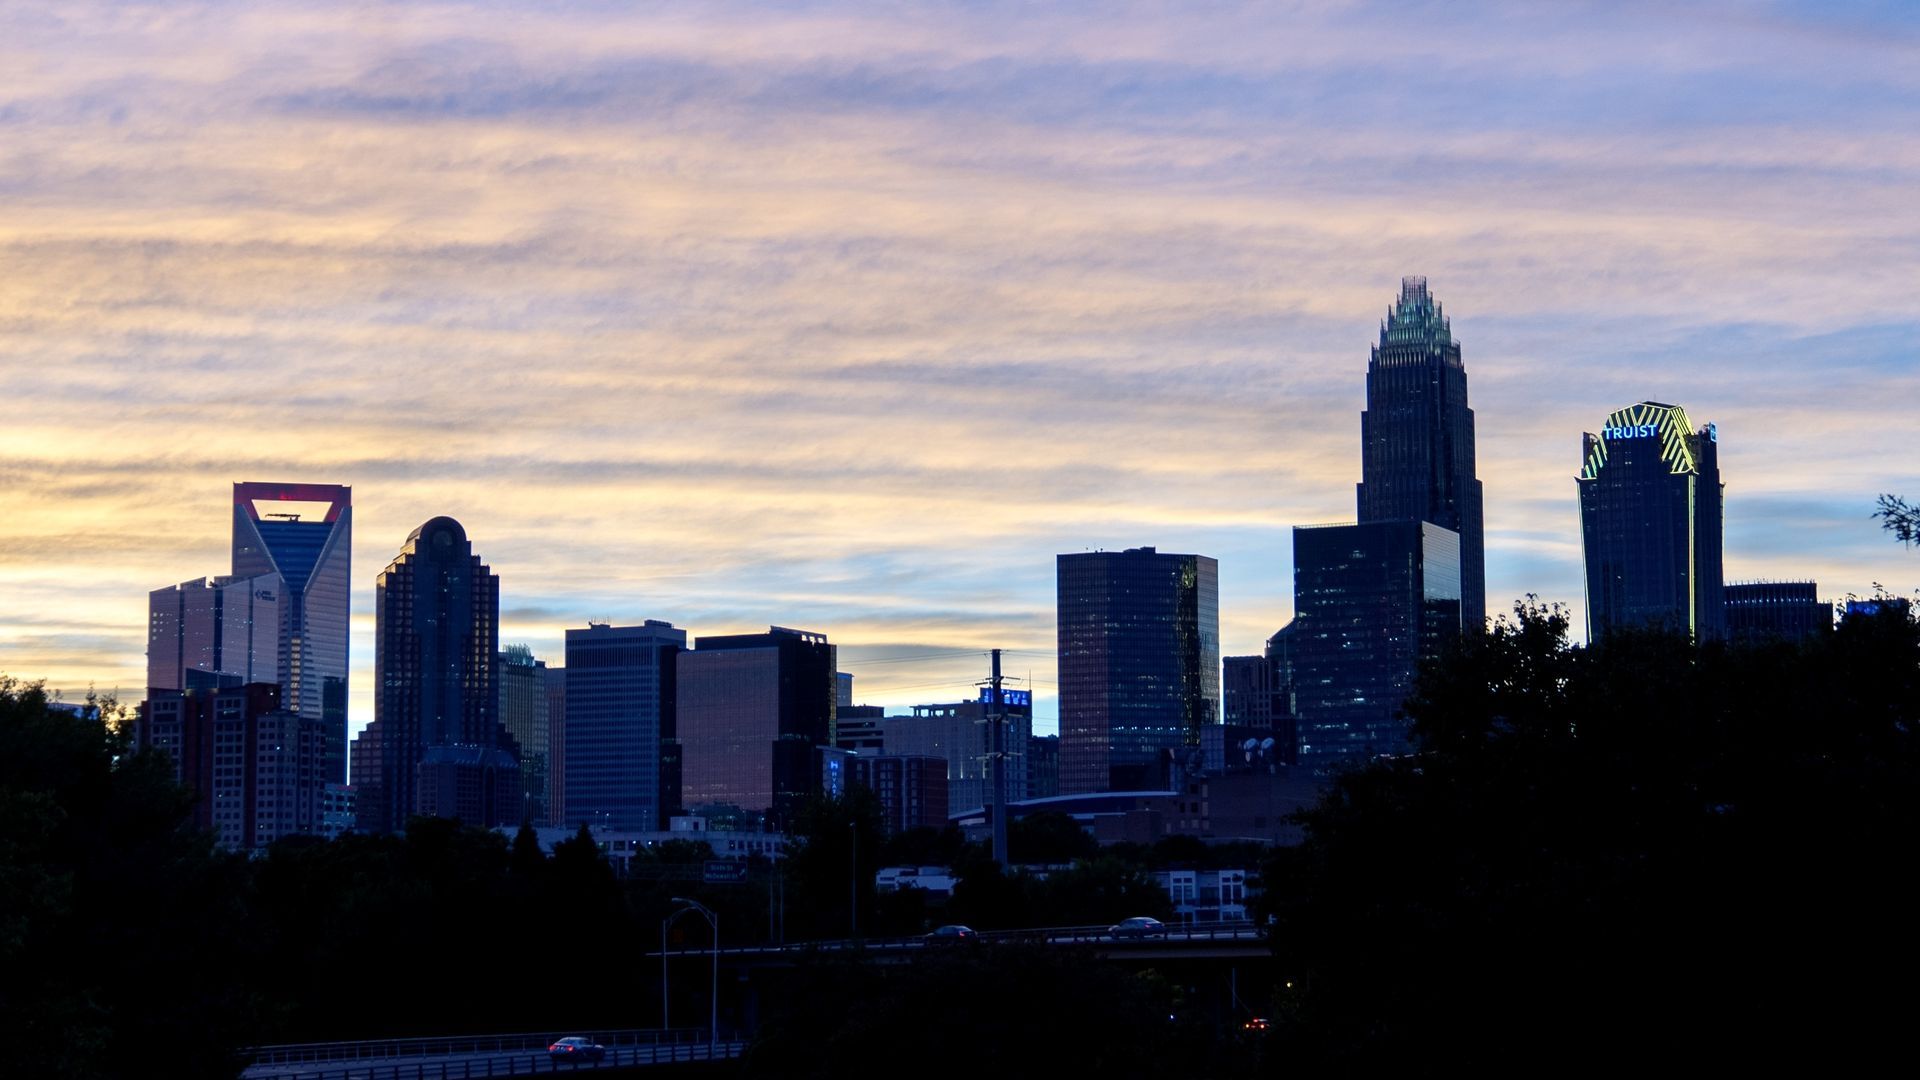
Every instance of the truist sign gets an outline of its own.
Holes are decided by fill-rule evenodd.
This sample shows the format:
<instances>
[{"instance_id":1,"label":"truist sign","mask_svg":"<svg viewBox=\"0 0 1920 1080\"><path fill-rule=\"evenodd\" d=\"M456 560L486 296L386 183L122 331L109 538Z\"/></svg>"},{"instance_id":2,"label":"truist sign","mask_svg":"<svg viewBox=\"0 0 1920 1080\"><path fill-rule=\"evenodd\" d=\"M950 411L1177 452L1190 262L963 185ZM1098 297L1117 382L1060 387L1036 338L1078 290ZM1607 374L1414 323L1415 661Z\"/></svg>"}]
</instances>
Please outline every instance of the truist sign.
<instances>
[{"instance_id":1,"label":"truist sign","mask_svg":"<svg viewBox=\"0 0 1920 1080\"><path fill-rule=\"evenodd\" d=\"M1656 437L1660 434L1661 426L1657 424L1640 424L1623 426L1610 426L1603 428L1603 438L1610 440L1651 437Z\"/></svg>"}]
</instances>

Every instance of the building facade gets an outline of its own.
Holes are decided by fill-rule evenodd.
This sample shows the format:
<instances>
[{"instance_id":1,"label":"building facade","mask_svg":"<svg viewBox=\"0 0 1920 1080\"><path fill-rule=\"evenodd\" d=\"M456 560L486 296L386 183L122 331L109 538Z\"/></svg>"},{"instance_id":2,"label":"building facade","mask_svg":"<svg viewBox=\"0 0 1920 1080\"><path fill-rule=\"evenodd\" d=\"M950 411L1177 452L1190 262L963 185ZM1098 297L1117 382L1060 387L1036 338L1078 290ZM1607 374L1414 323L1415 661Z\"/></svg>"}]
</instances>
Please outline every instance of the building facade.
<instances>
[{"instance_id":1,"label":"building facade","mask_svg":"<svg viewBox=\"0 0 1920 1080\"><path fill-rule=\"evenodd\" d=\"M1588 640L1599 642L1610 628L1655 627L1686 633L1703 640L1725 632L1722 552L1723 490L1717 464L1717 430L1711 423L1695 431L1682 407L1648 400L1612 413L1600 433L1583 435L1584 461L1578 484L1586 581Z\"/></svg>"},{"instance_id":2,"label":"building facade","mask_svg":"<svg viewBox=\"0 0 1920 1080\"><path fill-rule=\"evenodd\" d=\"M1027 798L1032 799L1050 798L1059 795L1059 737L1055 735L1030 737L1027 744L1026 769Z\"/></svg>"},{"instance_id":3,"label":"building facade","mask_svg":"<svg viewBox=\"0 0 1920 1080\"><path fill-rule=\"evenodd\" d=\"M680 802L676 713L677 657L686 649L686 632L666 622L648 619L643 625L618 627L600 622L566 632L566 743L570 751L566 782L564 823L602 825L618 830L647 832L663 828Z\"/></svg>"},{"instance_id":4,"label":"building facade","mask_svg":"<svg viewBox=\"0 0 1920 1080\"><path fill-rule=\"evenodd\" d=\"M1297 716L1294 761L1321 776L1342 763L1373 756L1408 752L1408 726L1402 711L1422 661L1440 656L1462 633L1462 585L1458 537L1450 530L1422 520L1294 528L1295 617L1285 646Z\"/></svg>"},{"instance_id":5,"label":"building facade","mask_svg":"<svg viewBox=\"0 0 1920 1080\"><path fill-rule=\"evenodd\" d=\"M1357 521L1425 520L1446 528L1459 536L1463 625L1477 632L1485 623L1485 573L1482 486L1476 475L1475 429L1460 346L1440 305L1429 293L1425 277L1406 277L1381 329L1379 343L1372 349L1367 373L1367 408L1362 414L1363 478L1357 489Z\"/></svg>"},{"instance_id":6,"label":"building facade","mask_svg":"<svg viewBox=\"0 0 1920 1080\"><path fill-rule=\"evenodd\" d=\"M889 717L880 723L885 754L926 757L944 761L949 808L942 812L951 815L983 807L989 803L991 754L988 698L992 691L983 688L977 700L914 706L910 715ZM1027 691L1003 690L1003 744L1008 753L1005 780L1008 801L1028 798L1026 770L1020 756L1026 751L1032 732L1031 694Z\"/></svg>"},{"instance_id":7,"label":"building facade","mask_svg":"<svg viewBox=\"0 0 1920 1080\"><path fill-rule=\"evenodd\" d=\"M677 722L682 764L682 803L686 808L731 807L778 822L787 820L800 802L820 789L817 748L834 746L837 703L836 653L824 635L774 626L765 634L704 637L677 658Z\"/></svg>"},{"instance_id":8,"label":"building facade","mask_svg":"<svg viewBox=\"0 0 1920 1080\"><path fill-rule=\"evenodd\" d=\"M278 683L235 684L229 677L225 685L156 691L145 701L136 729L138 746L163 752L172 763L175 780L195 793L194 823L214 834L217 845L230 850L257 850L290 835L324 833L323 811L327 786L323 776L324 729L320 721L281 709Z\"/></svg>"},{"instance_id":9,"label":"building facade","mask_svg":"<svg viewBox=\"0 0 1920 1080\"><path fill-rule=\"evenodd\" d=\"M1169 554L1147 547L1116 552L1064 554L1057 556L1058 663L1060 691L1060 788L1063 794L1159 788L1170 756L1198 750L1201 727L1219 722L1220 672L1217 562L1209 556Z\"/></svg>"},{"instance_id":10,"label":"building facade","mask_svg":"<svg viewBox=\"0 0 1920 1080\"><path fill-rule=\"evenodd\" d=\"M948 763L942 759L921 756L884 754L850 756L845 763L847 782L865 787L874 793L881 806L884 830L890 835L920 827L943 828L949 819Z\"/></svg>"},{"instance_id":11,"label":"building facade","mask_svg":"<svg viewBox=\"0 0 1920 1080\"><path fill-rule=\"evenodd\" d=\"M1730 640L1744 642L1801 640L1826 635L1834 629L1834 604L1819 599L1817 582L1760 582L1729 584L1724 587L1724 613L1726 633Z\"/></svg>"},{"instance_id":12,"label":"building facade","mask_svg":"<svg viewBox=\"0 0 1920 1080\"><path fill-rule=\"evenodd\" d=\"M376 579L375 719L361 736L372 753L356 753L356 764L372 755L379 761L368 776L354 776L360 828L375 833L401 830L411 814L454 817L480 827L518 823L524 806L518 768L500 723L497 678L499 580L476 554L460 522L437 516L415 529L393 561Z\"/></svg>"},{"instance_id":13,"label":"building facade","mask_svg":"<svg viewBox=\"0 0 1920 1080\"><path fill-rule=\"evenodd\" d=\"M885 709L881 706L842 704L837 706L836 725L836 748L857 753L876 754L884 752L884 735Z\"/></svg>"},{"instance_id":14,"label":"building facade","mask_svg":"<svg viewBox=\"0 0 1920 1080\"><path fill-rule=\"evenodd\" d=\"M352 523L351 487L338 485L243 482L233 486L232 577L242 579L274 578L279 622L276 645L276 665L285 709L321 722L326 733L325 770L329 782L344 783L347 778L347 709Z\"/></svg>"},{"instance_id":15,"label":"building facade","mask_svg":"<svg viewBox=\"0 0 1920 1080\"><path fill-rule=\"evenodd\" d=\"M274 574L251 578L222 577L197 579L149 593L147 690L152 692L218 685L219 679L206 680L203 676L228 676L244 683L263 682L280 683L280 641L279 580Z\"/></svg>"},{"instance_id":16,"label":"building facade","mask_svg":"<svg viewBox=\"0 0 1920 1080\"><path fill-rule=\"evenodd\" d=\"M513 743L513 750L519 763L522 788L522 819L536 826L552 824L552 807L549 801L550 766L553 720L549 712L545 662L535 658L527 645L508 645L498 656L496 677L501 725Z\"/></svg>"},{"instance_id":17,"label":"building facade","mask_svg":"<svg viewBox=\"0 0 1920 1080\"><path fill-rule=\"evenodd\" d=\"M1222 663L1223 722L1228 725L1238 725L1265 730L1274 727L1275 690L1273 666L1265 655L1225 656Z\"/></svg>"}]
</instances>

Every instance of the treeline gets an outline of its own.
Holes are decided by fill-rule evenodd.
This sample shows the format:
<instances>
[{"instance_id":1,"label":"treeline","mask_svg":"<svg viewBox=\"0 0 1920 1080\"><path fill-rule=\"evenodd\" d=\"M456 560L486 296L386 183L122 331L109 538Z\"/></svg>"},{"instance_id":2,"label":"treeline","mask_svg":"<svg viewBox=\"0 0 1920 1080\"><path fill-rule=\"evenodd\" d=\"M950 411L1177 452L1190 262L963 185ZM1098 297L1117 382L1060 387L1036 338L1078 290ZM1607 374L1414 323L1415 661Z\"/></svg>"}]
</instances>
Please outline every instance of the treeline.
<instances>
[{"instance_id":1,"label":"treeline","mask_svg":"<svg viewBox=\"0 0 1920 1080\"><path fill-rule=\"evenodd\" d=\"M1273 1021L1266 1034L1244 1035L1155 973L1106 966L1088 954L993 945L898 969L820 960L760 988L755 1018L733 988L722 994L723 1023L756 1020L761 1037L747 1068L758 1075L837 1075L886 1059L1024 1074L1075 1068L1090 1075L1230 1075L1271 1067L1309 1075L1396 1066L1575 1067L1630 1063L1860 1063L1908 1029L1914 999L1916 839L1920 839L1920 631L1903 608L1850 618L1827 640L1742 646L1621 633L1592 648L1570 644L1561 612L1528 603L1424 677L1409 708L1418 738L1405 755L1346 772L1305 819L1307 842L1265 859L1256 914L1272 928L1275 981L1236 989ZM1012 830L1013 859L1052 866L1045 876L999 870L983 849L946 830L883 838L870 794L814 802L797 820L802 842L779 869L756 862L746 883L702 885L700 844L667 845L619 880L589 837L566 841L548 858L531 840L421 820L400 836L288 841L257 860L219 852L188 826L188 796L109 728L48 709L38 688L0 681L0 1029L10 1076L74 1077L233 1074L235 1048L252 1043L483 1031L589 1030L657 1023L660 923L688 896L716 910L726 943L917 933L940 921L991 929L1096 924L1169 911L1149 871L1160 864L1248 865L1252 852L1197 849L1188 841L1098 850L1069 820L1036 816ZM951 865L964 880L943 906L916 892L875 895L873 874L884 865ZM691 965L674 977L673 1018L698 1023L709 991ZM706 925L690 916L673 924L681 948L705 947Z\"/></svg>"},{"instance_id":2,"label":"treeline","mask_svg":"<svg viewBox=\"0 0 1920 1080\"><path fill-rule=\"evenodd\" d=\"M1830 639L1737 647L1646 633L1616 633L1592 649L1570 645L1563 613L1528 602L1462 655L1426 673L1410 710L1419 752L1347 773L1306 818L1308 842L1276 853L1263 875L1282 979L1275 996L1274 1052L1301 1068L1328 1072L1399 1065L1588 1068L1601 1064L1863 1063L1892 1046L1911 1023L1916 952L1914 872L1920 831L1920 632L1902 608L1848 618Z\"/></svg>"},{"instance_id":3,"label":"treeline","mask_svg":"<svg viewBox=\"0 0 1920 1080\"><path fill-rule=\"evenodd\" d=\"M1186 857L1222 857L1178 842L1105 853L1064 816L1039 816L1012 829L1014 856L1054 868L1046 876L1002 873L981 845L966 843L956 830L918 830L888 840L871 793L814 801L801 817L793 855L778 866L754 859L745 883L703 884L706 843L678 840L639 855L623 881L589 835L575 836L544 856L529 829L512 838L445 820L416 818L402 835L289 839L256 858L220 851L190 825L191 798L155 755L135 753L115 726L50 709L39 687L0 682L0 1036L21 1076L136 1076L165 1060L168 1075L231 1075L235 1048L251 1044L482 1032L586 1030L656 1025L662 1013L656 960L664 920L691 897L717 912L726 945L917 934L940 922L969 921L981 929L1108 923L1136 914L1169 915L1166 897L1146 871ZM876 895L873 876L883 865L952 865L966 880L949 903L916 891ZM706 1015L706 981L674 985L673 1013L683 1024ZM703 920L684 916L673 923L673 947L701 950L711 940Z\"/></svg>"}]
</instances>

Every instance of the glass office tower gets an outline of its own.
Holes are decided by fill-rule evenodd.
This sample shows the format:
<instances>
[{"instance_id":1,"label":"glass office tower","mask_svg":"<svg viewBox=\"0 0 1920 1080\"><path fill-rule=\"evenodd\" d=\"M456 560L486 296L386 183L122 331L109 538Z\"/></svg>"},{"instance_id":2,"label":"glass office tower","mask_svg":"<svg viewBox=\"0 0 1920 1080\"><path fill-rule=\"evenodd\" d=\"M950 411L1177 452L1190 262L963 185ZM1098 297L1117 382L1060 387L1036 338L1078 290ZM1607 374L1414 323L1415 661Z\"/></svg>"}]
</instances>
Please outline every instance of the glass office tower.
<instances>
[{"instance_id":1,"label":"glass office tower","mask_svg":"<svg viewBox=\"0 0 1920 1080\"><path fill-rule=\"evenodd\" d=\"M438 516L414 530L393 562L376 579L375 719L361 738L380 755L375 775L356 777L360 823L370 833L403 829L410 814L453 817L484 827L519 823L524 808L517 762L505 748L510 739L499 724L497 680L499 581L471 546L459 521Z\"/></svg>"},{"instance_id":2,"label":"glass office tower","mask_svg":"<svg viewBox=\"0 0 1920 1080\"><path fill-rule=\"evenodd\" d=\"M1344 762L1409 751L1408 728L1402 709L1422 661L1440 656L1461 635L1463 610L1459 539L1452 531L1424 520L1298 527L1293 530L1296 616L1285 632L1284 652L1292 686L1298 763L1323 775Z\"/></svg>"},{"instance_id":3,"label":"glass office tower","mask_svg":"<svg viewBox=\"0 0 1920 1080\"><path fill-rule=\"evenodd\" d=\"M276 574L253 578L222 577L189 581L149 593L148 692L187 690L191 685L216 686L220 675L236 677L241 684L264 683L280 684L280 582Z\"/></svg>"},{"instance_id":4,"label":"glass office tower","mask_svg":"<svg viewBox=\"0 0 1920 1080\"><path fill-rule=\"evenodd\" d=\"M564 798L564 824L606 825L621 830L649 831L663 828L679 800L679 778L668 769L671 748L677 749L676 706L677 656L686 649L686 632L666 622L648 619L642 626L617 627L601 622L566 631L565 743L570 751Z\"/></svg>"},{"instance_id":5,"label":"glass office tower","mask_svg":"<svg viewBox=\"0 0 1920 1080\"><path fill-rule=\"evenodd\" d=\"M552 730L559 718L550 716L545 662L534 657L529 646L509 645L499 654L496 680L499 696L498 714L502 728L511 737L520 767L523 796L523 818L536 826L555 824L549 798Z\"/></svg>"},{"instance_id":6,"label":"glass office tower","mask_svg":"<svg viewBox=\"0 0 1920 1080\"><path fill-rule=\"evenodd\" d=\"M823 635L773 626L766 634L701 637L696 648L677 656L677 723L682 765L682 802L686 808L729 807L769 817L776 824L787 821L800 802L820 788L817 750L834 746L837 703L836 651ZM569 771L579 767L577 753L569 746ZM569 699L574 694L577 674L569 676Z\"/></svg>"},{"instance_id":7,"label":"glass office tower","mask_svg":"<svg viewBox=\"0 0 1920 1080\"><path fill-rule=\"evenodd\" d=\"M1696 431L1680 406L1648 401L1612 413L1600 433L1583 436L1584 465L1578 480L1586 581L1589 641L1600 642L1609 628L1633 626L1662 627L1709 639L1724 633L1722 542L1723 492L1717 465L1717 430L1711 423Z\"/></svg>"},{"instance_id":8,"label":"glass office tower","mask_svg":"<svg viewBox=\"0 0 1920 1080\"><path fill-rule=\"evenodd\" d=\"M1163 789L1171 760L1182 755L1198 758L1201 727L1219 722L1220 670L1217 561L1194 554L1162 554L1151 546L1121 551L1057 555L1057 631L1060 696L1060 794Z\"/></svg>"},{"instance_id":9,"label":"glass office tower","mask_svg":"<svg viewBox=\"0 0 1920 1080\"><path fill-rule=\"evenodd\" d=\"M1357 487L1357 521L1425 520L1451 530L1459 536L1464 626L1477 631L1485 624L1485 570L1482 484L1476 477L1474 412L1468 407L1468 386L1460 349L1440 304L1430 295L1425 277L1405 277L1371 354L1367 376L1367 408L1362 414L1363 481Z\"/></svg>"},{"instance_id":10,"label":"glass office tower","mask_svg":"<svg viewBox=\"0 0 1920 1080\"><path fill-rule=\"evenodd\" d=\"M276 577L279 618L277 667L284 709L321 722L325 736L324 769L327 782L345 783L347 770L347 708L351 533L351 487L337 485L243 482L233 487L232 576L238 578Z\"/></svg>"}]
</instances>

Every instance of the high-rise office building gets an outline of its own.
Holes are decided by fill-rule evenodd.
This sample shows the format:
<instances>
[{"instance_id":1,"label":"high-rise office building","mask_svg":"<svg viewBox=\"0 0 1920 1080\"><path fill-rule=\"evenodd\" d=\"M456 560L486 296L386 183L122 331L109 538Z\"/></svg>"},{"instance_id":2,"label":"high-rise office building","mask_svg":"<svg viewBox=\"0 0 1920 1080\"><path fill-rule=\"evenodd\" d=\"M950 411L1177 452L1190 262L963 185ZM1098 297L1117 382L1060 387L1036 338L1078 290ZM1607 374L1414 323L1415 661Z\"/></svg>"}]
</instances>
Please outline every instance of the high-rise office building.
<instances>
[{"instance_id":1,"label":"high-rise office building","mask_svg":"<svg viewBox=\"0 0 1920 1080\"><path fill-rule=\"evenodd\" d=\"M1482 485L1476 476L1474 412L1468 406L1467 378L1458 344L1440 304L1430 295L1425 277L1406 277L1381 329L1379 344L1372 349L1367 376L1367 407L1362 416L1363 479L1357 488L1358 522L1424 519L1459 535L1464 626L1476 632L1485 625L1485 586Z\"/></svg>"},{"instance_id":2,"label":"high-rise office building","mask_svg":"<svg viewBox=\"0 0 1920 1080\"><path fill-rule=\"evenodd\" d=\"M988 721L990 689L982 689L977 700L914 706L910 715L887 717L880 724L885 754L925 757L944 760L948 806L941 812L950 816L988 806L991 781L990 732ZM1008 802L1028 799L1026 771L1018 756L1025 753L1032 731L1032 711L1030 691L1003 689L1004 743L1009 755L1005 776Z\"/></svg>"},{"instance_id":3,"label":"high-rise office building","mask_svg":"<svg viewBox=\"0 0 1920 1080\"><path fill-rule=\"evenodd\" d=\"M403 829L409 814L455 817L485 827L516 824L521 818L523 797L517 766L499 722L497 680L499 580L476 554L460 522L437 516L415 529L393 561L376 579L375 719L361 737L378 753L378 766L355 780L360 828L373 833Z\"/></svg>"},{"instance_id":4,"label":"high-rise office building","mask_svg":"<svg viewBox=\"0 0 1920 1080\"><path fill-rule=\"evenodd\" d=\"M852 755L845 762L847 783L863 786L873 792L880 804L884 831L890 836L914 828L943 828L948 824L950 800L947 790L947 763L937 758L884 754L880 755Z\"/></svg>"},{"instance_id":5,"label":"high-rise office building","mask_svg":"<svg viewBox=\"0 0 1920 1080\"><path fill-rule=\"evenodd\" d=\"M154 690L142 707L136 727L138 746L162 751L172 763L174 779L195 794L193 816L196 826L211 831L220 846L233 850L262 849L289 835L322 833L325 782L321 774L324 732L320 721L280 709L280 686L266 681L241 685L234 677L209 675L190 690Z\"/></svg>"},{"instance_id":6,"label":"high-rise office building","mask_svg":"<svg viewBox=\"0 0 1920 1080\"><path fill-rule=\"evenodd\" d=\"M1027 794L1028 799L1052 798L1059 794L1059 739L1057 735L1031 736L1027 742L1025 767Z\"/></svg>"},{"instance_id":7,"label":"high-rise office building","mask_svg":"<svg viewBox=\"0 0 1920 1080\"><path fill-rule=\"evenodd\" d=\"M544 682L550 726L548 804L551 816L557 819L562 816L565 806L565 780L566 770L565 733L566 671L564 667L549 666L544 671ZM556 825L566 825L564 821L555 820Z\"/></svg>"},{"instance_id":8,"label":"high-rise office building","mask_svg":"<svg viewBox=\"0 0 1920 1080\"><path fill-rule=\"evenodd\" d=\"M676 707L677 656L686 649L686 632L666 622L648 619L643 625L618 627L601 622L566 632L566 743L569 753L565 798L565 823L603 825L619 830L652 831L662 828L679 801Z\"/></svg>"},{"instance_id":9,"label":"high-rise office building","mask_svg":"<svg viewBox=\"0 0 1920 1080\"><path fill-rule=\"evenodd\" d=\"M1286 765L1296 764L1298 747L1297 710L1292 654L1296 623L1290 622L1267 640L1264 653L1269 669L1269 682L1272 692L1271 731L1278 763Z\"/></svg>"},{"instance_id":10,"label":"high-rise office building","mask_svg":"<svg viewBox=\"0 0 1920 1080\"><path fill-rule=\"evenodd\" d=\"M836 748L857 753L876 754L884 752L884 736L885 708L881 706L842 704L836 708Z\"/></svg>"},{"instance_id":11,"label":"high-rise office building","mask_svg":"<svg viewBox=\"0 0 1920 1080\"><path fill-rule=\"evenodd\" d=\"M1220 672L1217 562L1200 555L1160 553L1152 546L1122 551L1064 554L1057 556L1058 665L1060 690L1060 790L1062 794L1157 789L1167 783L1166 767L1172 755L1189 754L1197 760L1201 727L1219 722Z\"/></svg>"},{"instance_id":12,"label":"high-rise office building","mask_svg":"<svg viewBox=\"0 0 1920 1080\"><path fill-rule=\"evenodd\" d=\"M1223 722L1227 725L1249 727L1265 731L1273 728L1275 696L1273 681L1273 667L1266 655L1224 656L1222 665Z\"/></svg>"},{"instance_id":13,"label":"high-rise office building","mask_svg":"<svg viewBox=\"0 0 1920 1080\"><path fill-rule=\"evenodd\" d=\"M501 726L512 740L520 768L523 795L522 818L536 826L554 825L548 798L553 719L549 712L545 662L534 657L527 645L509 645L499 654L496 678L499 695L499 715Z\"/></svg>"},{"instance_id":14,"label":"high-rise office building","mask_svg":"<svg viewBox=\"0 0 1920 1080\"><path fill-rule=\"evenodd\" d=\"M279 645L280 640L279 579L274 574L251 578L220 577L194 580L149 593L148 664L147 687L150 692L189 689L190 683L212 686L203 676L230 676L243 684L261 682L280 684Z\"/></svg>"},{"instance_id":15,"label":"high-rise office building","mask_svg":"<svg viewBox=\"0 0 1920 1080\"><path fill-rule=\"evenodd\" d=\"M1462 632L1462 578L1457 534L1430 522L1400 521L1294 528L1295 617L1284 644L1296 710L1296 762L1321 774L1343 762L1408 751L1408 727L1401 710L1422 661L1439 656Z\"/></svg>"},{"instance_id":16,"label":"high-rise office building","mask_svg":"<svg viewBox=\"0 0 1920 1080\"><path fill-rule=\"evenodd\" d=\"M682 803L686 808L729 807L783 821L821 785L816 749L833 747L837 701L836 652L824 635L772 626L766 634L703 637L677 658L677 722L682 760Z\"/></svg>"},{"instance_id":17,"label":"high-rise office building","mask_svg":"<svg viewBox=\"0 0 1920 1080\"><path fill-rule=\"evenodd\" d=\"M345 783L347 768L347 707L351 533L351 487L337 485L242 482L233 487L232 577L251 579L277 577L278 630L277 665L283 708L321 722L325 732L324 769L328 782Z\"/></svg>"},{"instance_id":18,"label":"high-rise office building","mask_svg":"<svg viewBox=\"0 0 1920 1080\"><path fill-rule=\"evenodd\" d=\"M1724 627L1722 548L1722 486L1717 465L1717 430L1711 423L1696 431L1681 406L1648 401L1611 413L1600 434L1586 433L1583 439L1584 464L1578 482L1586 577L1588 640L1600 641L1610 627L1661 626L1705 639L1720 636Z\"/></svg>"},{"instance_id":19,"label":"high-rise office building","mask_svg":"<svg viewBox=\"0 0 1920 1080\"><path fill-rule=\"evenodd\" d=\"M1726 633L1730 640L1742 642L1797 640L1822 636L1834 630L1834 604L1819 599L1817 582L1760 582L1729 584L1724 587Z\"/></svg>"}]
</instances>

